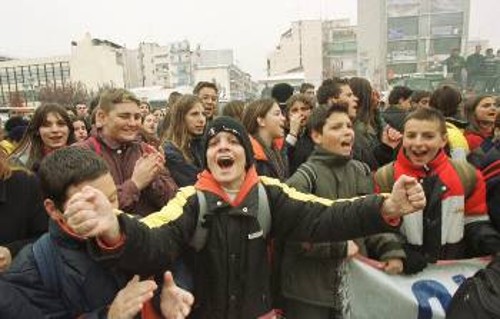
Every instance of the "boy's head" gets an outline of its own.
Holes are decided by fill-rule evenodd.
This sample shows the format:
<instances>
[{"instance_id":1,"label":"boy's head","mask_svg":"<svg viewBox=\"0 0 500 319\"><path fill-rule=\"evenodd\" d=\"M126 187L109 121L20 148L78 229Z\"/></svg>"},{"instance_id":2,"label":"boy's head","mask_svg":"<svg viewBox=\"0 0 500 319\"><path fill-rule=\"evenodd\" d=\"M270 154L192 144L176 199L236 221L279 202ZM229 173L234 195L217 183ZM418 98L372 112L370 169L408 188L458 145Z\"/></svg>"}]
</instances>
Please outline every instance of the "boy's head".
<instances>
[{"instance_id":1,"label":"boy's head","mask_svg":"<svg viewBox=\"0 0 500 319\"><path fill-rule=\"evenodd\" d=\"M193 94L199 97L203 105L204 109L204 113L207 119L212 119L217 113L217 107L219 94L217 86L215 83L203 81L199 81L193 90Z\"/></svg>"},{"instance_id":2,"label":"boy's head","mask_svg":"<svg viewBox=\"0 0 500 319\"><path fill-rule=\"evenodd\" d=\"M51 218L60 223L64 223L61 217L68 199L84 187L88 185L98 189L106 195L114 207L118 207L117 192L115 184L105 161L101 158L93 151L77 147L67 147L55 151L45 157L40 165L39 174L41 186L45 200L44 205Z\"/></svg>"},{"instance_id":3,"label":"boy's head","mask_svg":"<svg viewBox=\"0 0 500 319\"><path fill-rule=\"evenodd\" d=\"M132 93L124 89L109 89L102 93L99 103L96 122L99 122L102 127L102 132L104 136L119 143L124 143L136 140L141 126L142 116L141 118L140 102Z\"/></svg>"},{"instance_id":4,"label":"boy's head","mask_svg":"<svg viewBox=\"0 0 500 319\"><path fill-rule=\"evenodd\" d=\"M310 99L314 99L315 95L315 87L313 84L309 83L303 83L300 87L299 92L304 95Z\"/></svg>"},{"instance_id":5,"label":"boy's head","mask_svg":"<svg viewBox=\"0 0 500 319\"><path fill-rule=\"evenodd\" d=\"M435 90L432 94L429 103L430 107L434 108L441 111L445 117L453 117L457 115L459 111L459 108L462 102L462 97L460 91L456 88L452 86L448 85L443 85Z\"/></svg>"},{"instance_id":6,"label":"boy's head","mask_svg":"<svg viewBox=\"0 0 500 319\"><path fill-rule=\"evenodd\" d=\"M294 94L287 100L285 113L289 122L291 116L300 116L301 120L301 127L305 126L310 115L314 107L314 101L310 98L303 94Z\"/></svg>"},{"instance_id":7,"label":"boy's head","mask_svg":"<svg viewBox=\"0 0 500 319\"><path fill-rule=\"evenodd\" d=\"M441 112L435 109L427 108L421 108L409 114L406 118L404 124L403 142L402 146L407 157L413 164L420 166L426 165L434 159L441 149L445 147L447 141L446 124L445 119Z\"/></svg>"},{"instance_id":8,"label":"boy's head","mask_svg":"<svg viewBox=\"0 0 500 319\"><path fill-rule=\"evenodd\" d=\"M352 148L354 143L354 132L351 121L348 114L347 106L343 104L334 104L329 107L320 107L314 110L310 118L308 123L311 134L311 137L315 144L334 154L345 156L350 156L352 152Z\"/></svg>"},{"instance_id":9,"label":"boy's head","mask_svg":"<svg viewBox=\"0 0 500 319\"><path fill-rule=\"evenodd\" d=\"M390 105L398 105L402 108L408 111L411 107L411 98L413 91L409 88L405 86L395 86L391 91L388 98L388 101Z\"/></svg>"},{"instance_id":10,"label":"boy's head","mask_svg":"<svg viewBox=\"0 0 500 319\"><path fill-rule=\"evenodd\" d=\"M271 97L277 102L279 106L282 110L286 107L286 103L289 98L294 94L294 88L290 85L287 83L277 83L272 87L271 92Z\"/></svg>"},{"instance_id":11,"label":"boy's head","mask_svg":"<svg viewBox=\"0 0 500 319\"><path fill-rule=\"evenodd\" d=\"M334 104L346 104L349 116L352 120L356 119L357 114L358 102L358 98L354 94L351 88L347 79L338 78L334 78L323 81L317 92L317 97L319 105L324 105L328 107Z\"/></svg>"},{"instance_id":12,"label":"boy's head","mask_svg":"<svg viewBox=\"0 0 500 319\"><path fill-rule=\"evenodd\" d=\"M212 174L215 180L221 184L223 188L232 189L238 189L245 177L245 173L251 166L254 162L254 158L251 144L248 132L242 124L233 118L225 116L220 116L211 122L207 127L204 138L204 165Z\"/></svg>"}]
</instances>

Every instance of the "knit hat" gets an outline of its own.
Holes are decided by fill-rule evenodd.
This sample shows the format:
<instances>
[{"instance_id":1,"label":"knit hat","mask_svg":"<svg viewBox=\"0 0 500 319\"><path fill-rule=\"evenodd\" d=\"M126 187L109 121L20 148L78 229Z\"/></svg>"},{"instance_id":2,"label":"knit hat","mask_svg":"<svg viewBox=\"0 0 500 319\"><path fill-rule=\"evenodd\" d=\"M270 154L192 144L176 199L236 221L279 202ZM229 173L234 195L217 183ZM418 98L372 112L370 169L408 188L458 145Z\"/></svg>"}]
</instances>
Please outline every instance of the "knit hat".
<instances>
[{"instance_id":1,"label":"knit hat","mask_svg":"<svg viewBox=\"0 0 500 319\"><path fill-rule=\"evenodd\" d=\"M7 136L11 141L20 142L28 126L17 126L8 131Z\"/></svg>"},{"instance_id":2,"label":"knit hat","mask_svg":"<svg viewBox=\"0 0 500 319\"><path fill-rule=\"evenodd\" d=\"M5 125L4 127L7 132L9 132L13 129L18 126L28 126L29 122L29 121L20 116L12 116L14 117L10 117L5 123Z\"/></svg>"},{"instance_id":3,"label":"knit hat","mask_svg":"<svg viewBox=\"0 0 500 319\"><path fill-rule=\"evenodd\" d=\"M206 153L208 148L208 142L220 132L227 132L232 134L237 137L240 143L243 147L245 151L246 164L245 167L246 171L254 162L254 156L253 151L248 132L242 124L236 120L230 117L226 116L221 116L216 118L208 124L205 132L203 144L203 165L208 170Z\"/></svg>"},{"instance_id":4,"label":"knit hat","mask_svg":"<svg viewBox=\"0 0 500 319\"><path fill-rule=\"evenodd\" d=\"M5 124L5 130L7 134L7 138L11 140L12 141L19 142L23 136L26 130L29 123L29 121L20 116L13 116L8 119Z\"/></svg>"},{"instance_id":5,"label":"knit hat","mask_svg":"<svg viewBox=\"0 0 500 319\"><path fill-rule=\"evenodd\" d=\"M279 83L275 85L274 85L271 92L271 96L277 101L281 109L283 109L286 107L286 103L288 99L292 96L294 92L294 88L290 85L286 83Z\"/></svg>"}]
</instances>

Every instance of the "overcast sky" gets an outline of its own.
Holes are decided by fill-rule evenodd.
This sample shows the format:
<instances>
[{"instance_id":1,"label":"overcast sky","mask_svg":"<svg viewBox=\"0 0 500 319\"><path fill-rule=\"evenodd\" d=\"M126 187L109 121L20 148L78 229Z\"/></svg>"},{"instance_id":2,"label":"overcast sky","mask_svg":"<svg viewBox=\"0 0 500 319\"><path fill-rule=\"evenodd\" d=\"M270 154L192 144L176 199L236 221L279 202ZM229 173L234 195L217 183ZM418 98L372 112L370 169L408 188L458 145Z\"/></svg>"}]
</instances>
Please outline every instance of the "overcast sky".
<instances>
[{"instance_id":1,"label":"overcast sky","mask_svg":"<svg viewBox=\"0 0 500 319\"><path fill-rule=\"evenodd\" d=\"M16 57L40 57L52 55L65 55L70 53L70 41L81 39L86 32L90 32L93 37L105 39L124 45L128 48L136 48L141 41L154 42L161 44L186 39L194 43L200 43L203 49L233 49L238 65L258 79L264 75L267 56L278 43L280 35L290 27L290 22L301 19L330 18L349 18L356 23L356 0L181 0L177 1L163 0L2 0L0 26L0 54ZM500 10L500 0L471 0L470 36L489 39L493 47L500 48L500 31L497 27Z\"/></svg>"}]
</instances>

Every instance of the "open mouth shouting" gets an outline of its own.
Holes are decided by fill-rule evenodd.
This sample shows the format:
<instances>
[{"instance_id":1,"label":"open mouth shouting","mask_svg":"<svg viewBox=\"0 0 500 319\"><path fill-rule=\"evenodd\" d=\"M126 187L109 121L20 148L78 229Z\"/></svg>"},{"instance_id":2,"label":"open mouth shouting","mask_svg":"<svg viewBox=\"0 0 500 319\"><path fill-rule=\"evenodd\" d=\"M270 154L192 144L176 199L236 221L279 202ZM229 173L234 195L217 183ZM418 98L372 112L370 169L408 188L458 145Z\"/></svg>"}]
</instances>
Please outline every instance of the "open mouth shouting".
<instances>
[{"instance_id":1,"label":"open mouth shouting","mask_svg":"<svg viewBox=\"0 0 500 319\"><path fill-rule=\"evenodd\" d=\"M407 153L407 154L411 161L415 164L423 165L426 164L431 161L433 157L429 149L410 149Z\"/></svg>"},{"instance_id":2,"label":"open mouth shouting","mask_svg":"<svg viewBox=\"0 0 500 319\"><path fill-rule=\"evenodd\" d=\"M222 155L217 158L216 162L219 168L223 171L225 171L231 169L233 166L235 161L233 157L229 155Z\"/></svg>"},{"instance_id":3,"label":"open mouth shouting","mask_svg":"<svg viewBox=\"0 0 500 319\"><path fill-rule=\"evenodd\" d=\"M342 141L341 144L342 147L352 147L352 140L348 141Z\"/></svg>"}]
</instances>

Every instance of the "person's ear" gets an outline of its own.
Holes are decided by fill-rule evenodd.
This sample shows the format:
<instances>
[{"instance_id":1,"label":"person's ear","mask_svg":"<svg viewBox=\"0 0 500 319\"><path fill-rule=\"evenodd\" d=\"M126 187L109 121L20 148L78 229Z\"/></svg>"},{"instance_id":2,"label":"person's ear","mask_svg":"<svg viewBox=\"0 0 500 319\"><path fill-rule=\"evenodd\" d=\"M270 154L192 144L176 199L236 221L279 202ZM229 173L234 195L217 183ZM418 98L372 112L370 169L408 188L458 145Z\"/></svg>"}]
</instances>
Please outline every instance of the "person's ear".
<instances>
[{"instance_id":1,"label":"person's ear","mask_svg":"<svg viewBox=\"0 0 500 319\"><path fill-rule=\"evenodd\" d=\"M440 147L443 148L447 145L448 141L448 134L443 134L441 135L442 139L442 140L440 144L441 144Z\"/></svg>"},{"instance_id":2,"label":"person's ear","mask_svg":"<svg viewBox=\"0 0 500 319\"><path fill-rule=\"evenodd\" d=\"M54 202L50 199L45 199L44 202L44 206L46 211L52 220L59 221L63 220L62 212L57 208Z\"/></svg>"},{"instance_id":3,"label":"person's ear","mask_svg":"<svg viewBox=\"0 0 500 319\"><path fill-rule=\"evenodd\" d=\"M334 97L330 97L327 101L327 106L329 107L336 103L337 99Z\"/></svg>"},{"instance_id":4,"label":"person's ear","mask_svg":"<svg viewBox=\"0 0 500 319\"><path fill-rule=\"evenodd\" d=\"M320 145L322 142L322 133L315 130L312 130L310 134L313 141L315 145Z\"/></svg>"},{"instance_id":5,"label":"person's ear","mask_svg":"<svg viewBox=\"0 0 500 319\"><path fill-rule=\"evenodd\" d=\"M103 110L99 108L96 112L96 123L104 124L105 120L105 119L107 116L106 112Z\"/></svg>"},{"instance_id":6,"label":"person's ear","mask_svg":"<svg viewBox=\"0 0 500 319\"><path fill-rule=\"evenodd\" d=\"M256 120L259 127L265 127L265 119L262 117L257 117L257 120Z\"/></svg>"}]
</instances>

